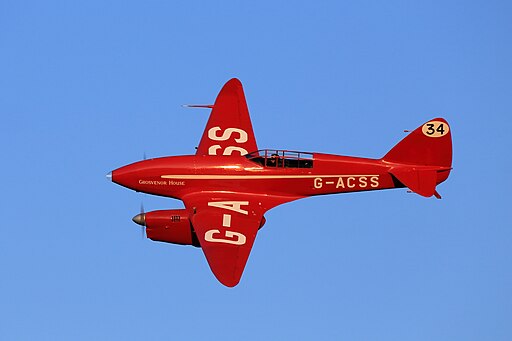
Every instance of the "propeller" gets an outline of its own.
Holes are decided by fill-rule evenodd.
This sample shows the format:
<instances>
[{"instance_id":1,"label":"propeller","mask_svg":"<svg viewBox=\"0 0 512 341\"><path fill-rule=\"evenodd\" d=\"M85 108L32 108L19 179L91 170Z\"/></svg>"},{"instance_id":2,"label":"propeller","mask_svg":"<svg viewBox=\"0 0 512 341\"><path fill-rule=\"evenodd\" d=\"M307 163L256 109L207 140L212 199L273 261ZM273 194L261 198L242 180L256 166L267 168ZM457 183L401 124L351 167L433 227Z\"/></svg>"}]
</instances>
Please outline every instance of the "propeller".
<instances>
[{"instance_id":1,"label":"propeller","mask_svg":"<svg viewBox=\"0 0 512 341\"><path fill-rule=\"evenodd\" d=\"M140 212L140 213L132 218L133 222L141 226L141 238L144 239L145 235L145 228L146 224L145 217L145 212L143 203L141 201Z\"/></svg>"},{"instance_id":2,"label":"propeller","mask_svg":"<svg viewBox=\"0 0 512 341\"><path fill-rule=\"evenodd\" d=\"M145 235L145 229L146 225L145 218L145 211L143 202L141 199L140 209L140 213L132 218L132 221L141 226L141 238L144 239ZM147 159L146 153L144 150L143 155L143 160Z\"/></svg>"}]
</instances>

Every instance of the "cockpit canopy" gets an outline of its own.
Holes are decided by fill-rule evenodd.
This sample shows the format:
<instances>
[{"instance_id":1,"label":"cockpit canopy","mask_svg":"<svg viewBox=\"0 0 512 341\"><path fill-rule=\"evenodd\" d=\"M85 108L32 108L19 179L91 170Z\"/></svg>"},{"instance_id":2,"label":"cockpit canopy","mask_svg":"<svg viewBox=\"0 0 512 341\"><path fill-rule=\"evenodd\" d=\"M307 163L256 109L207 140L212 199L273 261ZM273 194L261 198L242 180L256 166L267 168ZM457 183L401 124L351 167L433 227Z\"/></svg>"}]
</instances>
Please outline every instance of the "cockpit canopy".
<instances>
[{"instance_id":1,"label":"cockpit canopy","mask_svg":"<svg viewBox=\"0 0 512 341\"><path fill-rule=\"evenodd\" d=\"M313 168L313 154L309 153L283 150L275 150L265 149L263 150L259 150L245 155L246 158L263 166L268 167L301 168Z\"/></svg>"}]
</instances>

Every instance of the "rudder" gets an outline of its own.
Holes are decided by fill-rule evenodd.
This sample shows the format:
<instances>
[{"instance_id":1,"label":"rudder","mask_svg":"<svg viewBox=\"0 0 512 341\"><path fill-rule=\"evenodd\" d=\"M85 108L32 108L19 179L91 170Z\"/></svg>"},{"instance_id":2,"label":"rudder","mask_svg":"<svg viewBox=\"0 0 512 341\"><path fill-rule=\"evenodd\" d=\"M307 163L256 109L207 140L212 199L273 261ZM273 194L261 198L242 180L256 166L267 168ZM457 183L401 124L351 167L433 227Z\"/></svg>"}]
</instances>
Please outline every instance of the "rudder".
<instances>
[{"instance_id":1,"label":"rudder","mask_svg":"<svg viewBox=\"0 0 512 341\"><path fill-rule=\"evenodd\" d=\"M427 122L412 132L391 149L381 160L393 164L388 171L398 180L414 192L423 196L428 197L434 195L440 199L440 195L436 191L436 185L447 179L449 175L452 163L452 145L451 132L448 122L442 118L436 118Z\"/></svg>"},{"instance_id":2,"label":"rudder","mask_svg":"<svg viewBox=\"0 0 512 341\"><path fill-rule=\"evenodd\" d=\"M413 131L392 148L382 159L388 162L428 166L432 166L451 167L452 161L452 145L451 130L447 121L442 118L436 118L427 122Z\"/></svg>"}]
</instances>

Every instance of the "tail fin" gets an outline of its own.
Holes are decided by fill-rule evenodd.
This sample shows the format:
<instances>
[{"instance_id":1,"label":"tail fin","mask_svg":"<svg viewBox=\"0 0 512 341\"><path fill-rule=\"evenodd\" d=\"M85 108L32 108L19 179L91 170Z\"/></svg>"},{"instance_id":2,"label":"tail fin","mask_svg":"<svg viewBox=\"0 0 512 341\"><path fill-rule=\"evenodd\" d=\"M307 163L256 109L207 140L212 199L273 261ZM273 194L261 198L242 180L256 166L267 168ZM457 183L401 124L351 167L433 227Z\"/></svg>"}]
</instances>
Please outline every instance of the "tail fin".
<instances>
[{"instance_id":1,"label":"tail fin","mask_svg":"<svg viewBox=\"0 0 512 341\"><path fill-rule=\"evenodd\" d=\"M381 160L394 164L388 171L393 175L402 183L413 191L423 196L429 197L433 195L440 198L435 189L436 185L447 179L452 165L452 141L450 128L446 120L442 118L436 118L427 122L413 131L388 152Z\"/></svg>"}]
</instances>

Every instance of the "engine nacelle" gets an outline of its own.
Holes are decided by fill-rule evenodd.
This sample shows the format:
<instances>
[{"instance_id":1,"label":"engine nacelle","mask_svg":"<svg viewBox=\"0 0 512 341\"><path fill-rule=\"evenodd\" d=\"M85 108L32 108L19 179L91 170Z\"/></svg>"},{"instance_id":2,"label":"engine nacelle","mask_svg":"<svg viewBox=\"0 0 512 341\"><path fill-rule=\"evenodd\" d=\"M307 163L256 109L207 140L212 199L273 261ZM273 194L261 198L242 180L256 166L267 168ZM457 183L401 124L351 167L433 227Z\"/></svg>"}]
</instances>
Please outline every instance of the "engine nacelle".
<instances>
[{"instance_id":1,"label":"engine nacelle","mask_svg":"<svg viewBox=\"0 0 512 341\"><path fill-rule=\"evenodd\" d=\"M159 241L176 244L199 246L198 240L194 232L189 217L190 219L191 212L185 209L179 209L177 210L159 210L145 213L143 218L146 228L146 233L147 237L155 241Z\"/></svg>"},{"instance_id":2,"label":"engine nacelle","mask_svg":"<svg viewBox=\"0 0 512 341\"><path fill-rule=\"evenodd\" d=\"M136 215L132 220L136 223L142 226L146 226L146 236L152 240L183 245L192 245L198 247L200 247L199 241L195 233L192 225L190 219L192 212L191 210L183 209L178 209L176 210L160 210L143 213ZM266 221L265 217L262 217L259 228L260 230L262 228Z\"/></svg>"}]
</instances>

